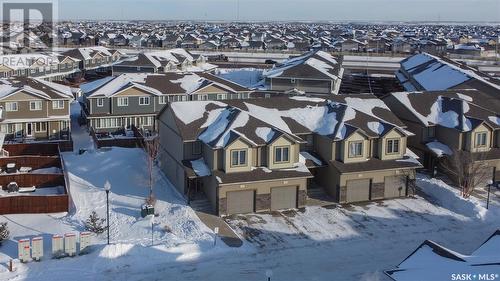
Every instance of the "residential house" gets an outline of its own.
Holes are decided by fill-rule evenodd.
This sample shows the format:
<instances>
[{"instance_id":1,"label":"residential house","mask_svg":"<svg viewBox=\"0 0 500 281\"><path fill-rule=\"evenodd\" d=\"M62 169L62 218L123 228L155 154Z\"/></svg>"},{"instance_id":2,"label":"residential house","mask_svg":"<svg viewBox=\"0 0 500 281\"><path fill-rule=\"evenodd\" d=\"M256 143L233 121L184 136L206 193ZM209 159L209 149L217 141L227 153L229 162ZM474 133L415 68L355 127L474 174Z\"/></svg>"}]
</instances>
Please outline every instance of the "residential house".
<instances>
[{"instance_id":1,"label":"residential house","mask_svg":"<svg viewBox=\"0 0 500 281\"><path fill-rule=\"evenodd\" d=\"M80 61L77 59L66 55L62 55L55 53L34 53L30 54L16 54L0 56L0 75L5 78L13 76L20 77L32 77L43 78L49 80L61 80L66 77L70 77L80 72L79 65Z\"/></svg>"},{"instance_id":2,"label":"residential house","mask_svg":"<svg viewBox=\"0 0 500 281\"><path fill-rule=\"evenodd\" d=\"M73 99L72 91L69 87L40 79L17 77L16 78L4 79L0 79L0 131L5 134L5 139L20 142L27 141L70 140L70 104Z\"/></svg>"},{"instance_id":3,"label":"residential house","mask_svg":"<svg viewBox=\"0 0 500 281\"><path fill-rule=\"evenodd\" d=\"M340 87L341 81L343 75L342 60L341 58L331 56L330 54L323 51L312 51L298 57L289 59L279 64L276 64L272 69L262 72L265 79L265 83L268 89L278 91L286 91L295 89L309 93L328 94L337 94Z\"/></svg>"},{"instance_id":4,"label":"residential house","mask_svg":"<svg viewBox=\"0 0 500 281\"><path fill-rule=\"evenodd\" d=\"M442 57L435 56L427 53L420 53L400 61L401 67L396 73L396 77L407 91L437 91L453 89L475 89L480 91L495 98L499 99L500 84L500 80L494 78L485 73L464 64Z\"/></svg>"},{"instance_id":5,"label":"residential house","mask_svg":"<svg viewBox=\"0 0 500 281\"><path fill-rule=\"evenodd\" d=\"M312 178L340 203L355 202L406 196L415 179L415 169L421 166L406 147L407 139L410 134L383 102L370 95L355 95L351 96L334 96L334 101L315 97L277 97L265 99L185 102L175 102L165 107L159 114L160 155L159 160L161 168L180 192L190 198L195 192L203 192L211 203L215 212L220 215L227 215L265 210L275 210L301 207L305 205L308 179Z\"/></svg>"},{"instance_id":6,"label":"residential house","mask_svg":"<svg viewBox=\"0 0 500 281\"><path fill-rule=\"evenodd\" d=\"M136 56L124 60L114 65L113 66L113 74L118 75L124 73L157 73L183 71L196 72L201 72L213 70L217 67L207 62L206 56L201 55L195 55L183 49L173 49L169 50L165 50L150 52L140 53Z\"/></svg>"},{"instance_id":7,"label":"residential house","mask_svg":"<svg viewBox=\"0 0 500 281\"><path fill-rule=\"evenodd\" d=\"M97 46L93 47L89 47L72 49L64 52L62 54L79 60L80 64L80 69L83 71L89 71L93 70L98 71L102 71L109 70L113 64L117 63L123 55L120 51L111 49L101 46Z\"/></svg>"},{"instance_id":8,"label":"residential house","mask_svg":"<svg viewBox=\"0 0 500 281\"><path fill-rule=\"evenodd\" d=\"M485 161L488 167L487 172L491 179L500 180L500 100L491 97L477 90L455 90L451 91L417 92L406 92L394 93L385 97L384 101L391 109L406 125L409 131L417 135L410 140L409 144L414 152L421 157L426 168L433 170L439 167L438 163L443 158L451 155L457 151L467 151L477 155L478 161Z\"/></svg>"},{"instance_id":9,"label":"residential house","mask_svg":"<svg viewBox=\"0 0 500 281\"><path fill-rule=\"evenodd\" d=\"M172 73L154 74L143 73L131 74L124 74L114 77L107 77L81 86L84 97L83 108L83 114L89 125L97 132L120 132L132 126L150 131L155 131L157 126L155 116L168 102L195 100L211 100L244 99L249 98L250 90L232 82L207 73Z\"/></svg>"}]
</instances>

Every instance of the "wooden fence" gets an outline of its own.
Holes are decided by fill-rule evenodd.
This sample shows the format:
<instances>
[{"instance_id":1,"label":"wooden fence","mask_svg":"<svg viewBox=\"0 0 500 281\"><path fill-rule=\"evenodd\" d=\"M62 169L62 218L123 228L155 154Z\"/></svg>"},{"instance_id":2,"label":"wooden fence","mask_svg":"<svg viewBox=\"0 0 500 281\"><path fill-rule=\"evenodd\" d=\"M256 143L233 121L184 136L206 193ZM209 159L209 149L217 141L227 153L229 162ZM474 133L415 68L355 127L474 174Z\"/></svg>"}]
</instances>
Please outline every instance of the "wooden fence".
<instances>
[{"instance_id":1,"label":"wooden fence","mask_svg":"<svg viewBox=\"0 0 500 281\"><path fill-rule=\"evenodd\" d=\"M6 165L10 163L16 163L16 168L23 167L31 167L33 170L54 167L61 168L61 159L57 156L41 156L30 155L26 156L20 156L6 157L0 158L0 168L5 169Z\"/></svg>"},{"instance_id":2,"label":"wooden fence","mask_svg":"<svg viewBox=\"0 0 500 281\"><path fill-rule=\"evenodd\" d=\"M3 147L4 150L8 151L10 157L15 156L25 156L29 155L46 156L59 156L59 151L58 144L46 143L24 143L20 144L4 144Z\"/></svg>"},{"instance_id":3,"label":"wooden fence","mask_svg":"<svg viewBox=\"0 0 500 281\"><path fill-rule=\"evenodd\" d=\"M142 147L143 138L142 135L138 134L138 130L134 127L132 129L134 132L134 137L132 138L119 138L99 139L97 136L94 129L90 126L90 133L92 137L95 144L96 148L109 147L115 146L118 147L131 148L135 148Z\"/></svg>"},{"instance_id":4,"label":"wooden fence","mask_svg":"<svg viewBox=\"0 0 500 281\"><path fill-rule=\"evenodd\" d=\"M9 174L0 176L0 185L5 190L10 182L15 182L21 187L29 187L34 186L38 188L49 187L61 186L65 186L64 174L38 174L27 173L23 174Z\"/></svg>"},{"instance_id":5,"label":"wooden fence","mask_svg":"<svg viewBox=\"0 0 500 281\"><path fill-rule=\"evenodd\" d=\"M18 196L0 197L0 214L8 214L31 213L46 213L67 212L69 204L69 198L68 194L64 194L60 195L34 196Z\"/></svg>"}]
</instances>

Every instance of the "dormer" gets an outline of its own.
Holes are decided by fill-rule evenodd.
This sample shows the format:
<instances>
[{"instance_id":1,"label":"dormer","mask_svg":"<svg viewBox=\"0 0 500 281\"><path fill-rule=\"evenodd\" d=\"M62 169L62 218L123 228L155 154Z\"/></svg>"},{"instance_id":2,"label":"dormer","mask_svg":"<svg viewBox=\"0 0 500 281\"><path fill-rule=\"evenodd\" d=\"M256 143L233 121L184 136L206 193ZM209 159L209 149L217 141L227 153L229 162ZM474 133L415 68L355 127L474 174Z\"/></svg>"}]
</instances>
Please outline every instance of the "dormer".
<instances>
[{"instance_id":1,"label":"dormer","mask_svg":"<svg viewBox=\"0 0 500 281\"><path fill-rule=\"evenodd\" d=\"M465 150L472 152L485 152L489 151L492 147L493 139L493 130L486 122L482 122L474 127L471 131L466 134Z\"/></svg>"},{"instance_id":2,"label":"dormer","mask_svg":"<svg viewBox=\"0 0 500 281\"><path fill-rule=\"evenodd\" d=\"M299 161L300 144L286 134L282 134L270 142L267 147L267 165L269 169L276 169L293 168L295 163Z\"/></svg>"},{"instance_id":3,"label":"dormer","mask_svg":"<svg viewBox=\"0 0 500 281\"><path fill-rule=\"evenodd\" d=\"M385 160L402 159L406 151L406 135L404 134L398 129L394 127L379 138L378 143L377 152L378 150L378 156L381 160Z\"/></svg>"},{"instance_id":4,"label":"dormer","mask_svg":"<svg viewBox=\"0 0 500 281\"><path fill-rule=\"evenodd\" d=\"M356 129L350 134L342 141L340 143L339 159L345 163L350 163L363 162L370 158L370 142L367 135L361 130Z\"/></svg>"},{"instance_id":5,"label":"dormer","mask_svg":"<svg viewBox=\"0 0 500 281\"><path fill-rule=\"evenodd\" d=\"M240 136L229 137L234 138L224 147L223 158L223 165L225 173L242 172L249 172L255 164L255 158L256 150L249 141L244 138Z\"/></svg>"}]
</instances>

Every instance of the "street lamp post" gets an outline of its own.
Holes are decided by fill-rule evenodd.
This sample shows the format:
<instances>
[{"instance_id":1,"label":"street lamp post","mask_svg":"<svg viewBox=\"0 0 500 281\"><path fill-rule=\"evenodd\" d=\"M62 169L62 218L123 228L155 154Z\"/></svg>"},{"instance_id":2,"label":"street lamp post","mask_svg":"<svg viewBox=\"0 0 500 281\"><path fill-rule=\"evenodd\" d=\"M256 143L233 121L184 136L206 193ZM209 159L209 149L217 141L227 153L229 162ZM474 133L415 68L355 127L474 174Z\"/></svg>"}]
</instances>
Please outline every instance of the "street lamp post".
<instances>
[{"instance_id":1,"label":"street lamp post","mask_svg":"<svg viewBox=\"0 0 500 281\"><path fill-rule=\"evenodd\" d=\"M493 181L490 179L488 182L488 187L487 198L487 202L486 209L489 209L490 193L491 186L493 185Z\"/></svg>"},{"instance_id":2,"label":"street lamp post","mask_svg":"<svg viewBox=\"0 0 500 281\"><path fill-rule=\"evenodd\" d=\"M154 240L153 241L154 237L154 214L151 218L151 246L153 246Z\"/></svg>"},{"instance_id":3,"label":"street lamp post","mask_svg":"<svg viewBox=\"0 0 500 281\"><path fill-rule=\"evenodd\" d=\"M111 187L111 183L110 185L109 181L106 181L104 187L106 193L106 197L107 215L107 243L109 246L110 242L109 225L109 194Z\"/></svg>"}]
</instances>

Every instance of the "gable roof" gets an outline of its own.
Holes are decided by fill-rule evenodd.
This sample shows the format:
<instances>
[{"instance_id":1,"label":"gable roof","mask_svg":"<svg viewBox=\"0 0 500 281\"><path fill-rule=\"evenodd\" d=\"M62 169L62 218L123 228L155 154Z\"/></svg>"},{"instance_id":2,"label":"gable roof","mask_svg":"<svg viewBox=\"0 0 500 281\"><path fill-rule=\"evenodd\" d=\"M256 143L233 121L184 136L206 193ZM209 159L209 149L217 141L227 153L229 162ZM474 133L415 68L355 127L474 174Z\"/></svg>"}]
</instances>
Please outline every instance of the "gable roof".
<instances>
[{"instance_id":1,"label":"gable roof","mask_svg":"<svg viewBox=\"0 0 500 281\"><path fill-rule=\"evenodd\" d=\"M24 91L44 99L73 99L73 94L70 87L52 82L46 81L41 79L21 77L14 77L16 78L0 79L0 100L20 91Z\"/></svg>"}]
</instances>

